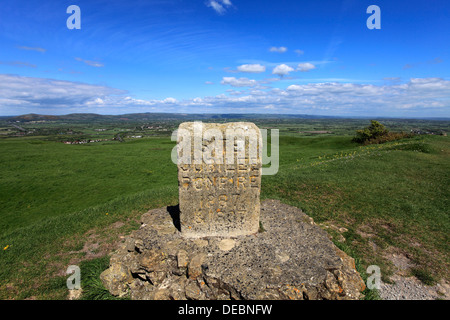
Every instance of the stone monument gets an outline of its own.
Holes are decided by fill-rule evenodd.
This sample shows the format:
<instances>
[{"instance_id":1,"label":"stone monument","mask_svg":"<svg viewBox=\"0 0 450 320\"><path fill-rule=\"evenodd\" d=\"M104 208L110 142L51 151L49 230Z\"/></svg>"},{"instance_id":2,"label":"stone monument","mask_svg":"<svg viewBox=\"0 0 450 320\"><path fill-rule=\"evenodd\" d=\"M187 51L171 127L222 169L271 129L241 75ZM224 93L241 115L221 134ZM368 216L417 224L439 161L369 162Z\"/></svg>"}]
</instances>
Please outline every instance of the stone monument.
<instances>
[{"instance_id":1,"label":"stone monument","mask_svg":"<svg viewBox=\"0 0 450 320\"><path fill-rule=\"evenodd\" d=\"M105 287L112 294L119 297L128 296L132 299L198 300L221 299L292 299L296 300L337 299L360 299L365 286L355 267L354 260L336 247L330 239L328 234L298 208L284 204L277 200L266 200L260 204L261 168L261 134L254 124L246 122L222 124L205 124L189 122L181 124L178 130L177 148L179 193L179 205L150 210L141 217L141 228L132 232L112 255L109 268L102 273L100 277Z\"/></svg>"},{"instance_id":2,"label":"stone monument","mask_svg":"<svg viewBox=\"0 0 450 320\"><path fill-rule=\"evenodd\" d=\"M180 221L183 236L197 238L208 236L236 236L256 233L259 226L260 202L262 141L260 131L253 123L245 122L238 122L221 124L194 122L185 122L180 125L178 131L178 170Z\"/></svg>"}]
</instances>

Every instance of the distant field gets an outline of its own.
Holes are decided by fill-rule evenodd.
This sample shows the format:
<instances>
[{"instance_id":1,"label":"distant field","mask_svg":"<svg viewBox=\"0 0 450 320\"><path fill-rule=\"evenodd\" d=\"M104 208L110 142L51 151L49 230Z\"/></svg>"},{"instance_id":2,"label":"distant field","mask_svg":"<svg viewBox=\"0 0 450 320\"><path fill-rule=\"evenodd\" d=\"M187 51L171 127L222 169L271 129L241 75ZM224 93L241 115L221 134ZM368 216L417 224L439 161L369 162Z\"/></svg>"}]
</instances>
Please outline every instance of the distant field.
<instances>
[{"instance_id":1,"label":"distant field","mask_svg":"<svg viewBox=\"0 0 450 320\"><path fill-rule=\"evenodd\" d=\"M110 141L80 145L66 145L58 141L59 134L0 138L0 248L0 299L49 298L65 299L67 294L64 272L68 265L95 258L101 258L114 249L121 236L137 228L140 215L149 209L178 203L177 178L176 166L170 161L170 153L174 145L166 132L165 136L145 137L141 139L128 139L123 143ZM426 135L380 145L360 146L351 141L351 132L367 124L363 122L340 124L307 122L293 123L259 123L259 127L278 127L282 134L280 141L280 170L276 176L264 176L262 182L262 198L276 198L301 208L323 226L329 225L344 227L347 231L338 234L332 227L327 229L337 245L357 259L361 271L370 264L379 264L385 277L391 272L392 265L384 256L385 251L394 248L406 253L434 279L449 278L449 230L450 139L444 136ZM96 127L77 125L85 136L97 135ZM308 136L298 131L318 131L322 130L334 132L330 134ZM111 139L122 127L114 123L111 134L104 136ZM392 125L406 131L409 127L404 122ZM435 130L448 129L443 121ZM135 124L129 124L136 134ZM177 126L171 123L167 128Z\"/></svg>"}]
</instances>

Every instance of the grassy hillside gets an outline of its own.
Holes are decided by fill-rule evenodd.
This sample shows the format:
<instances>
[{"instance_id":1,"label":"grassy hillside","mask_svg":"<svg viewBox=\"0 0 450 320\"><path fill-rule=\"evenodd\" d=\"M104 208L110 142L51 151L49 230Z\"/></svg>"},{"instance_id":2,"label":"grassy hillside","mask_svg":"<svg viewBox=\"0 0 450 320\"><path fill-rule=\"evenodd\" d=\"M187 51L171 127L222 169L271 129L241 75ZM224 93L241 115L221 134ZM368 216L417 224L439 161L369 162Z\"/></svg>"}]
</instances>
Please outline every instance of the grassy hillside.
<instances>
[{"instance_id":1,"label":"grassy hillside","mask_svg":"<svg viewBox=\"0 0 450 320\"><path fill-rule=\"evenodd\" d=\"M103 257L114 248L124 235L137 228L140 215L149 209L177 203L177 182L176 167L170 160L170 153L174 143L167 137L144 138L124 143L109 142L81 145L68 145L35 137L1 139L0 201L0 298L22 299L27 298L65 298L67 294L65 269L71 264L80 264L84 260ZM384 256L384 251L393 246L406 253L434 279L448 278L449 256L449 205L450 139L442 136L428 136L380 145L360 146L352 142L350 136L320 136L314 137L286 135L280 138L280 169L277 175L263 177L261 198L276 198L299 207L324 226L337 226L347 231L339 233L332 228L327 229L334 238L335 243L356 258L362 267L372 264L381 265L383 274L389 275L391 266Z\"/></svg>"},{"instance_id":2,"label":"grassy hillside","mask_svg":"<svg viewBox=\"0 0 450 320\"><path fill-rule=\"evenodd\" d=\"M398 249L407 255L425 271L429 272L437 279L444 277L448 280L449 254L449 239L450 221L449 217L450 141L447 137L430 137L399 141L385 144L356 147L345 138L333 138L301 139L297 138L283 139L283 151L282 166L278 175L265 177L263 181L263 197L279 198L302 209L314 218L317 222L347 229L340 236L332 229L328 230L338 239L346 239L339 244L362 260L364 265L376 264L381 266L385 276L391 273L391 265L385 258L385 249Z\"/></svg>"}]
</instances>

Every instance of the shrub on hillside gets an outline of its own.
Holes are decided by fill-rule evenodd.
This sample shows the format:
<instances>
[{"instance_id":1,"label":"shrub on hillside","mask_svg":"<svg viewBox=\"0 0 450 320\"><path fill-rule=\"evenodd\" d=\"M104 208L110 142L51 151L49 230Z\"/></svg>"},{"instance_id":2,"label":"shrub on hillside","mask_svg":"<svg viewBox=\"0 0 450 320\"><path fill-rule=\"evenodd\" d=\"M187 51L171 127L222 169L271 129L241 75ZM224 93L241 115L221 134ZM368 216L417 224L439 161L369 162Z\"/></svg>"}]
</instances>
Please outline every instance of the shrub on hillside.
<instances>
[{"instance_id":1,"label":"shrub on hillside","mask_svg":"<svg viewBox=\"0 0 450 320\"><path fill-rule=\"evenodd\" d=\"M382 124L375 120L371 120L371 124L367 127L363 129L356 131L356 135L353 139L353 141L366 145L369 144L379 144L400 139L412 137L412 134L408 134L403 132L391 132Z\"/></svg>"}]
</instances>

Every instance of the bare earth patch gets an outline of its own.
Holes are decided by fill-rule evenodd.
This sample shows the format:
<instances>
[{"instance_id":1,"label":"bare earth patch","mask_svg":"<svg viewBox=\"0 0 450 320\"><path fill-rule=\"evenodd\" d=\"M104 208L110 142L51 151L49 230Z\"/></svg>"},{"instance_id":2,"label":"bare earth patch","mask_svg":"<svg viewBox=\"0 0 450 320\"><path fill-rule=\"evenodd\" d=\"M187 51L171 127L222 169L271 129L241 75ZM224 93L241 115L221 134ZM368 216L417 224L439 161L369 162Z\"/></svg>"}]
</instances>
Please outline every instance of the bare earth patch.
<instances>
[{"instance_id":1,"label":"bare earth patch","mask_svg":"<svg viewBox=\"0 0 450 320\"><path fill-rule=\"evenodd\" d=\"M432 300L441 299L450 300L450 287L449 282L443 279L437 284L433 286L427 286L414 276L410 276L410 270L417 265L412 262L408 254L399 249L394 247L389 247L384 253L385 257L392 262L395 268L395 274L389 278L394 284L390 284L382 282L379 292L382 299L387 300Z\"/></svg>"},{"instance_id":2,"label":"bare earth patch","mask_svg":"<svg viewBox=\"0 0 450 320\"><path fill-rule=\"evenodd\" d=\"M391 277L394 284L381 283L381 287L379 293L382 299L387 300L432 300L441 299L450 300L450 286L447 281L443 280L435 286L426 286L414 276L406 277L397 274Z\"/></svg>"},{"instance_id":3,"label":"bare earth patch","mask_svg":"<svg viewBox=\"0 0 450 320\"><path fill-rule=\"evenodd\" d=\"M71 258L70 263L75 265L80 263L81 261L95 259L107 255L112 249L116 247L119 242L123 241L124 235L120 233L119 229L125 225L125 223L121 221L117 221L104 230L99 231L95 230L90 230L82 237L86 240L82 249L78 251L72 251L67 253L71 255L75 255L75 257Z\"/></svg>"},{"instance_id":4,"label":"bare earth patch","mask_svg":"<svg viewBox=\"0 0 450 320\"><path fill-rule=\"evenodd\" d=\"M394 274L401 276L406 276L410 274L410 269L417 266L416 264L412 262L410 257L408 253L394 247L390 247L383 252L384 257L388 260L391 261L394 267Z\"/></svg>"},{"instance_id":5,"label":"bare earth patch","mask_svg":"<svg viewBox=\"0 0 450 320\"><path fill-rule=\"evenodd\" d=\"M386 248L378 246L375 242L379 239L377 229L383 230L389 234L396 234L396 225L380 220L376 220L369 224L362 224L357 227L355 231L362 238L367 240L368 248L368 253L378 255L381 259L390 262L389 271L393 273L388 279L393 283L381 282L381 287L379 291L380 297L385 300L434 300L439 299L450 300L450 283L444 278L434 286L426 285L416 277L412 275L412 269L420 267L424 267L415 262L412 255L407 250L391 246ZM342 235L347 229L335 221L328 221L320 224L322 228L328 231L337 241L342 242L346 240ZM412 237L409 239L402 239L402 241L409 243L412 248L420 248L423 252L424 246L416 239ZM433 253L426 251L431 257Z\"/></svg>"}]
</instances>

